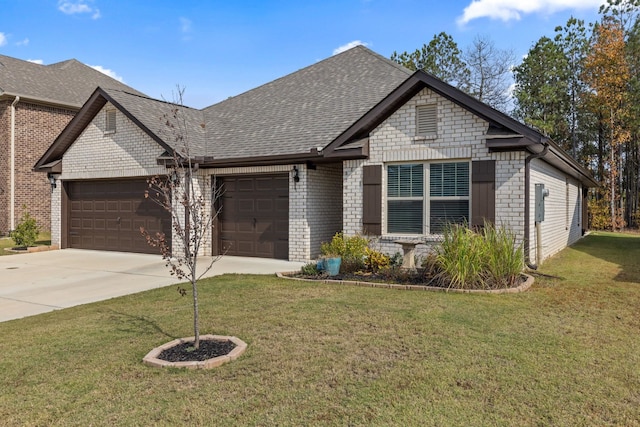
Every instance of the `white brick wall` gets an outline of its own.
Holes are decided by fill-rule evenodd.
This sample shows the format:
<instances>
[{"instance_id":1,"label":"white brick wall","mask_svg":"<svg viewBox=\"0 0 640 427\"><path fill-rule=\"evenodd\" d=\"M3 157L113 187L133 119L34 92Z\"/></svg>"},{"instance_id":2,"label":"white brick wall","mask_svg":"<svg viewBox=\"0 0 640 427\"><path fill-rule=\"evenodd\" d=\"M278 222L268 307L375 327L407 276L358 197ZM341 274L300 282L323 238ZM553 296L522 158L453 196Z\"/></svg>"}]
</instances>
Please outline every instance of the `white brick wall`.
<instances>
[{"instance_id":1,"label":"white brick wall","mask_svg":"<svg viewBox=\"0 0 640 427\"><path fill-rule=\"evenodd\" d=\"M581 186L576 180L569 178L562 172L540 159L534 159L530 164L531 179L530 192L530 216L531 220L530 235L530 259L538 264L581 238L582 234L582 213ZM536 232L534 224L535 216L535 187L536 183L542 183L549 192L549 196L545 198L545 219L541 224L542 246L542 260L536 260Z\"/></svg>"},{"instance_id":2,"label":"white brick wall","mask_svg":"<svg viewBox=\"0 0 640 427\"><path fill-rule=\"evenodd\" d=\"M166 173L166 169L162 166L158 166L156 162L157 157L163 153L163 149L136 125L120 112L116 111L116 120L117 132L105 135L105 109L112 108L108 103L96 116L65 154L62 161L63 171L62 180L152 176Z\"/></svg>"},{"instance_id":3,"label":"white brick wall","mask_svg":"<svg viewBox=\"0 0 640 427\"><path fill-rule=\"evenodd\" d=\"M322 242L330 241L334 234L342 230L342 164L335 165L318 165L316 169L307 169L308 178L306 191L307 195L306 199L307 205L306 209L310 236L310 257L315 259L320 253L320 246Z\"/></svg>"},{"instance_id":4,"label":"white brick wall","mask_svg":"<svg viewBox=\"0 0 640 427\"><path fill-rule=\"evenodd\" d=\"M54 175L57 182L56 188L54 188L51 194L51 241L52 245L58 245L59 248L61 244L61 202L62 184L60 181L60 175Z\"/></svg>"},{"instance_id":5,"label":"white brick wall","mask_svg":"<svg viewBox=\"0 0 640 427\"><path fill-rule=\"evenodd\" d=\"M370 157L366 160L344 161L343 224L345 233L351 235L362 231L362 166L377 164L384 165L391 162L421 162L437 160L496 160L496 224L511 227L521 242L524 236L524 162L525 156L524 152L506 153L489 153L485 143L485 137L488 123L459 106L441 97L428 89L424 89L410 100L374 130L370 136ZM436 138L417 137L415 127L416 120L415 115L416 105L438 103L438 134ZM402 236L385 234L386 222L386 173L383 173L383 235L380 240L380 248L391 255L402 248L392 241L404 238L413 238L417 236ZM428 243L417 247L419 253L424 254L430 250L431 241L438 241L434 236L424 236Z\"/></svg>"}]
</instances>

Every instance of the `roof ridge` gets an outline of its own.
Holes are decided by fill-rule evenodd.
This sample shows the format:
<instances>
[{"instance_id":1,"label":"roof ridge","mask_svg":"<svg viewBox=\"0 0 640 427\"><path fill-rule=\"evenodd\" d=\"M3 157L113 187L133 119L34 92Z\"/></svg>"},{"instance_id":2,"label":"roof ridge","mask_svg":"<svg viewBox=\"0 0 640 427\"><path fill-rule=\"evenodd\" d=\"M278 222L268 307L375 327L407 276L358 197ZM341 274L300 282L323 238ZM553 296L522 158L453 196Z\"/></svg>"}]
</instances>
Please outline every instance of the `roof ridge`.
<instances>
[{"instance_id":1,"label":"roof ridge","mask_svg":"<svg viewBox=\"0 0 640 427\"><path fill-rule=\"evenodd\" d=\"M135 97L148 100L176 106L186 108L190 110L197 111L202 111L202 110L182 104L162 99L154 98L144 95L133 93L129 91L121 89L105 87L101 87L99 88L107 92L114 92L112 91L123 93Z\"/></svg>"},{"instance_id":2,"label":"roof ridge","mask_svg":"<svg viewBox=\"0 0 640 427\"><path fill-rule=\"evenodd\" d=\"M412 71L398 63L390 59L385 57L363 45L357 45L351 49L362 47L365 52L379 59L381 59L391 65L408 74L408 75L412 75L414 71Z\"/></svg>"},{"instance_id":3,"label":"roof ridge","mask_svg":"<svg viewBox=\"0 0 640 427\"><path fill-rule=\"evenodd\" d=\"M396 68L406 72L409 77L412 73L412 72L404 67L374 52L370 49L363 45L358 45L339 53L335 54L294 71L258 86L225 99L205 107L201 110L207 110L213 107L221 104L227 101L238 97L243 96L258 90L266 86L274 84L294 74L302 72L311 68L330 61L334 61L336 58L346 54L360 47L365 52L370 54L376 58L385 61L388 65L392 65Z\"/></svg>"}]
</instances>

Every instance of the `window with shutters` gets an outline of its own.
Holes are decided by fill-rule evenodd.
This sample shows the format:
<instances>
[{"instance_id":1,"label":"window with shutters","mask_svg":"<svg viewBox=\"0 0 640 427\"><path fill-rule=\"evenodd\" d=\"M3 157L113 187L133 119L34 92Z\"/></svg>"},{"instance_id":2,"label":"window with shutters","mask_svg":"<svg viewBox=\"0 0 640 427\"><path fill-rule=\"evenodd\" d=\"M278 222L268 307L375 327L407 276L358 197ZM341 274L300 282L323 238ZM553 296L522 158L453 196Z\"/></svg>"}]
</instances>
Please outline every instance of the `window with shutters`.
<instances>
[{"instance_id":1,"label":"window with shutters","mask_svg":"<svg viewBox=\"0 0 640 427\"><path fill-rule=\"evenodd\" d=\"M429 104L425 105L418 105L416 108L416 135L423 137L433 138L437 137L438 130L437 115L437 104Z\"/></svg>"},{"instance_id":2,"label":"window with shutters","mask_svg":"<svg viewBox=\"0 0 640 427\"><path fill-rule=\"evenodd\" d=\"M115 133L116 131L116 110L114 109L108 109L107 111L106 109L106 114L105 133Z\"/></svg>"},{"instance_id":3,"label":"window with shutters","mask_svg":"<svg viewBox=\"0 0 640 427\"><path fill-rule=\"evenodd\" d=\"M419 164L387 165L387 233L394 234L442 234L446 226L451 223L464 224L469 222L470 214L470 162L439 162Z\"/></svg>"}]
</instances>

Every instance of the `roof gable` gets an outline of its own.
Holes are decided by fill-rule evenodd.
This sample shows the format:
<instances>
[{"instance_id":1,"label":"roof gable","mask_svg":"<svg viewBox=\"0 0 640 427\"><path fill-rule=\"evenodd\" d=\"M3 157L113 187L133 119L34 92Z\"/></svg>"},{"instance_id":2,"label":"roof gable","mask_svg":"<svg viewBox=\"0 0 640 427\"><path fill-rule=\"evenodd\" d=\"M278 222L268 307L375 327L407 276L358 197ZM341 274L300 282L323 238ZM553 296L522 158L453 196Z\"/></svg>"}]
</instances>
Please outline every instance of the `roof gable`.
<instances>
[{"instance_id":1,"label":"roof gable","mask_svg":"<svg viewBox=\"0 0 640 427\"><path fill-rule=\"evenodd\" d=\"M172 110L166 106L176 105L121 91L97 88L80 110L50 146L34 166L34 170L47 171L49 167L59 161L67 150L108 102L113 105L169 153L173 154L173 149L160 135L163 124L160 112L166 113Z\"/></svg>"},{"instance_id":2,"label":"roof gable","mask_svg":"<svg viewBox=\"0 0 640 427\"><path fill-rule=\"evenodd\" d=\"M532 153L538 153L543 151L546 144L550 146L549 154L545 160L590 186L598 185L594 180L590 172L580 165L554 142L546 136L516 120L422 70L418 70L414 73L379 103L349 127L325 149L325 157L338 157L342 155L341 151L368 136L370 132L390 116L409 100L423 89L428 88L436 93L490 123L486 134L487 146L493 151L518 150L526 149Z\"/></svg>"}]
</instances>

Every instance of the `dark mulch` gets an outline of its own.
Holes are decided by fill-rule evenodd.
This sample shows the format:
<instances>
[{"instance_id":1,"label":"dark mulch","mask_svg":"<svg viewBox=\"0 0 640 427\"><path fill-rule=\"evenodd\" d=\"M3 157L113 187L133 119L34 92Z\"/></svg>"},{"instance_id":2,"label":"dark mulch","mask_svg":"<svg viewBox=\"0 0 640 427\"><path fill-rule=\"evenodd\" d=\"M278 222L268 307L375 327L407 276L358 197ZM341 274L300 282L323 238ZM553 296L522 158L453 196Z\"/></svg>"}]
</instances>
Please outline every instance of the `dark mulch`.
<instances>
[{"instance_id":1,"label":"dark mulch","mask_svg":"<svg viewBox=\"0 0 640 427\"><path fill-rule=\"evenodd\" d=\"M158 357L159 359L171 362L202 361L216 357L229 354L236 346L233 342L229 341L205 340L201 340L198 351L193 348L193 342L186 342L162 351Z\"/></svg>"},{"instance_id":2,"label":"dark mulch","mask_svg":"<svg viewBox=\"0 0 640 427\"><path fill-rule=\"evenodd\" d=\"M358 282L388 283L404 285L427 286L431 287L450 288L449 283L441 277L433 274L422 268L414 270L407 270L396 268L377 273L361 272L341 273L335 276L329 276L325 273L311 274L304 274L299 272L292 276L296 277L315 280L355 281ZM517 287L527 279L521 275L512 287ZM503 288L502 286L489 286L488 289L498 289Z\"/></svg>"}]
</instances>

